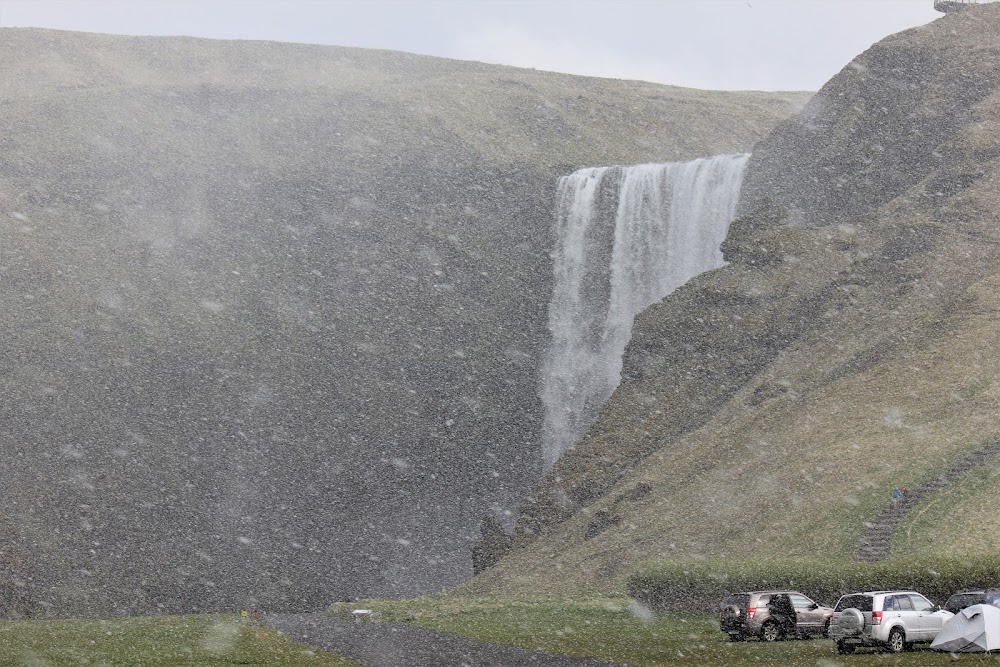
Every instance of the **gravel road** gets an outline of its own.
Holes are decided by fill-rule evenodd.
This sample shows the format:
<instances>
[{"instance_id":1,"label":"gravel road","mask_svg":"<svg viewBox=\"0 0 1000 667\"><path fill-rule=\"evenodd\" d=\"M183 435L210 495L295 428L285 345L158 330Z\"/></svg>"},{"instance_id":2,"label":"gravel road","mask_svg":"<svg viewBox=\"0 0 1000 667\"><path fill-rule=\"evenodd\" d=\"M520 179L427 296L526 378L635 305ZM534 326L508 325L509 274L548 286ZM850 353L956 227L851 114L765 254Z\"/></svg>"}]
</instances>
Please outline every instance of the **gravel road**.
<instances>
[{"instance_id":1,"label":"gravel road","mask_svg":"<svg viewBox=\"0 0 1000 667\"><path fill-rule=\"evenodd\" d=\"M265 616L265 624L285 633L295 641L325 649L359 662L369 667L622 667L591 659L528 651L508 645L485 643L409 625L375 623L357 624L336 619L320 613L310 614L269 614Z\"/></svg>"}]
</instances>

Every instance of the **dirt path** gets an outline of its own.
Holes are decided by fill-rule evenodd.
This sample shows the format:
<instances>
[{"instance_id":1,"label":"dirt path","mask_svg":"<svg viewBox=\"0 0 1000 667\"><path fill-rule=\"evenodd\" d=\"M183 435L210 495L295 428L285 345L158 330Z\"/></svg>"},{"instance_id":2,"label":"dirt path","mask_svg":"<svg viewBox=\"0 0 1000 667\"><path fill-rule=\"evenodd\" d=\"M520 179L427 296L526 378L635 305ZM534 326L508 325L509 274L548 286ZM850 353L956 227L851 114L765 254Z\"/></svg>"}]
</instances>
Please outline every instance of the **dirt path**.
<instances>
[{"instance_id":1,"label":"dirt path","mask_svg":"<svg viewBox=\"0 0 1000 667\"><path fill-rule=\"evenodd\" d=\"M265 624L285 633L295 641L316 646L357 661L369 667L615 667L610 664L591 659L528 651L507 645L486 643L412 626L380 623L356 624L318 614L269 614L265 616Z\"/></svg>"}]
</instances>

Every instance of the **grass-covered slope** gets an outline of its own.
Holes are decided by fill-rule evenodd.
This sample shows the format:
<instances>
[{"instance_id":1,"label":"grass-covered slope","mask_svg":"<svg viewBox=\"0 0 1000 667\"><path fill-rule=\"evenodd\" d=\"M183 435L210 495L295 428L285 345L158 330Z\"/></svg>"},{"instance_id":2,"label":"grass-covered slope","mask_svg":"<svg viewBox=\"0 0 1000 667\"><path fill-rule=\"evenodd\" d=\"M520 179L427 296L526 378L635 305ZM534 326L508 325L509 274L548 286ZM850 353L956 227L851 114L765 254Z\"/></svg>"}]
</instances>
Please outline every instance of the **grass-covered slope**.
<instances>
[{"instance_id":1,"label":"grass-covered slope","mask_svg":"<svg viewBox=\"0 0 1000 667\"><path fill-rule=\"evenodd\" d=\"M820 91L805 109L757 146L749 169L743 215L722 248L730 265L693 281L640 316L626 355L623 382L582 444L555 467L528 500L520 526L522 547L467 588L472 591L618 591L635 563L649 559L798 557L853 560L866 524L888 503L893 486L916 486L948 470L956 460L996 439L999 266L1000 156L995 138L1000 130L1000 7L988 4L891 37L860 56ZM917 506L895 535L896 552L912 556L990 553L998 547L998 535L984 511L997 489L990 464Z\"/></svg>"},{"instance_id":2,"label":"grass-covered slope","mask_svg":"<svg viewBox=\"0 0 1000 667\"><path fill-rule=\"evenodd\" d=\"M43 665L53 667L87 664L116 665L142 665L146 667L175 667L179 665L231 665L262 664L286 667L358 667L358 663L314 647L296 643L283 634L259 624L252 624L236 615L190 615L180 616L139 617L109 620L76 620L0 622L0 665Z\"/></svg>"},{"instance_id":3,"label":"grass-covered slope","mask_svg":"<svg viewBox=\"0 0 1000 667\"><path fill-rule=\"evenodd\" d=\"M247 607L305 608L361 593L414 593L457 582L470 572L469 548L483 513L512 506L539 474L537 367L550 289L550 233L555 177L581 165L678 159L747 149L809 97L805 94L719 93L545 73L389 52L275 43L126 37L4 28L0 32L0 368L0 499L5 508L0 553L12 570L1 601L55 614Z\"/></svg>"}]
</instances>

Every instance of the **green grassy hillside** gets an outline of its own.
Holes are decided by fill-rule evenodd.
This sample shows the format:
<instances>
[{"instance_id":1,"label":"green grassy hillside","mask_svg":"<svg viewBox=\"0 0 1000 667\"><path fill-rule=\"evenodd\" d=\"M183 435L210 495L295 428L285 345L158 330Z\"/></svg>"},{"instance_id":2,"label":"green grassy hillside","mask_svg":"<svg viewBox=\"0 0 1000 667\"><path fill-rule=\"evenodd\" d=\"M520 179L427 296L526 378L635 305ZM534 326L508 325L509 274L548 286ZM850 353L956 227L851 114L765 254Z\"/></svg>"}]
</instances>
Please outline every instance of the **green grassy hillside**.
<instances>
[{"instance_id":1,"label":"green grassy hillside","mask_svg":"<svg viewBox=\"0 0 1000 667\"><path fill-rule=\"evenodd\" d=\"M867 524L888 504L893 486L916 487L946 471L961 457L994 441L998 434L997 343L1000 156L995 138L1000 127L1000 73L995 66L1000 7L987 4L889 38L860 56L757 148L749 168L743 209L723 249L730 266L701 276L641 315L626 355L623 382L582 444L557 464L527 501L519 528L520 549L462 590L481 592L617 592L635 563L648 559L799 557L852 560ZM1000 543L986 510L997 490L992 460L956 484L920 503L895 534L895 555L957 555L995 552Z\"/></svg>"}]
</instances>

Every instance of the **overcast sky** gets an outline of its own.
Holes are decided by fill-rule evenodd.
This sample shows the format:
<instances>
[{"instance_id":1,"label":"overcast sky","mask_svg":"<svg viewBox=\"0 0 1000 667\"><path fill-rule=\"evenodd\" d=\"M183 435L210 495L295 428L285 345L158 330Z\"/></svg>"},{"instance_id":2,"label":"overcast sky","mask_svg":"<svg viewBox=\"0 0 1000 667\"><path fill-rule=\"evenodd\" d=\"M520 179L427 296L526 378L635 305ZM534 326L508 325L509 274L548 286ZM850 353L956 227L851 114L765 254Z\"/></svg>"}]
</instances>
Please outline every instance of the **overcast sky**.
<instances>
[{"instance_id":1,"label":"overcast sky","mask_svg":"<svg viewBox=\"0 0 1000 667\"><path fill-rule=\"evenodd\" d=\"M388 49L572 73L645 80L702 88L778 90L804 89L815 90L863 50L886 35L937 19L931 0L506 0L116 0L0 0L0 24L137 35L182 35L231 39L263 39Z\"/></svg>"}]
</instances>

